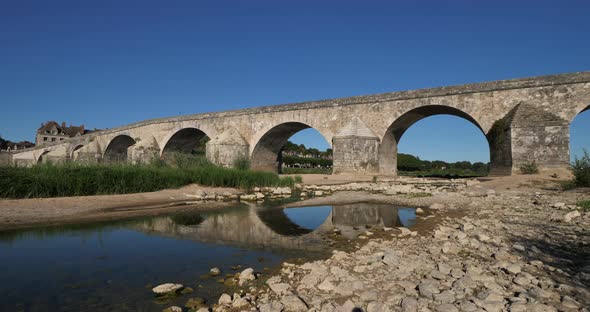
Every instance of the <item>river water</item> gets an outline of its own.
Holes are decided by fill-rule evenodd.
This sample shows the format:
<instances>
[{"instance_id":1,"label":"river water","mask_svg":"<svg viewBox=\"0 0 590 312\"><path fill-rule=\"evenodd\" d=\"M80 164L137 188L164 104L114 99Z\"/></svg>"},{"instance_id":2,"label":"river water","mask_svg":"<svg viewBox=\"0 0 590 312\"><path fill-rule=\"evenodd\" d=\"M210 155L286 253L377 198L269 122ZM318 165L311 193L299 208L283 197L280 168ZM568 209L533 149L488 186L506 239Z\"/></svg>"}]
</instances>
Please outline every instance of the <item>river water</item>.
<instances>
[{"instance_id":1,"label":"river water","mask_svg":"<svg viewBox=\"0 0 590 312\"><path fill-rule=\"evenodd\" d=\"M306 260L328 256L334 244L327 238L337 230L344 239L356 237L368 228L401 226L410 227L415 223L414 208L401 208L383 204L359 203L350 205L285 208L239 204L226 209L211 211L196 211L188 210L168 215L127 220L41 228L31 230L0 232L0 311L159 311L172 304L183 306L189 298L201 297L212 303L227 289L219 280L226 274L233 274L251 266L257 272L270 274L281 262L298 258ZM163 302L156 300L151 291L152 287L165 282L180 283L194 289L193 293L182 295L171 301ZM210 277L208 271L217 266L222 272L222 276Z\"/></svg>"}]
</instances>

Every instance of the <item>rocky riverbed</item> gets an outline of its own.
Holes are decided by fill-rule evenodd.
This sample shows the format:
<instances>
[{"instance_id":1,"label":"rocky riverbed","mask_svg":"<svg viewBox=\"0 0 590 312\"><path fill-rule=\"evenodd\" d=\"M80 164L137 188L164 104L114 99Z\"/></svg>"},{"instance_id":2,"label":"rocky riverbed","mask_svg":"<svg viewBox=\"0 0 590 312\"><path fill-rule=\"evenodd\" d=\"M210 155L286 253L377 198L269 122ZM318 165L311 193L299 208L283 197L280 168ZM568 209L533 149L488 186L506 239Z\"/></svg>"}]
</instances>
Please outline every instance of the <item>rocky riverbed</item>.
<instances>
[{"instance_id":1,"label":"rocky riverbed","mask_svg":"<svg viewBox=\"0 0 590 312\"><path fill-rule=\"evenodd\" d=\"M373 199L378 201L395 202L422 206L428 213L424 218L434 218L438 221L431 227L419 228L416 233L405 229L370 229L345 248L334 251L330 258L298 265L284 262L279 273L273 276L257 275L266 282L260 284L250 279L242 281L242 289L233 295L225 294L218 301L201 305L192 309L220 311L365 311L369 312L392 311L590 311L590 214L574 204L580 200L590 198L588 190L563 192L541 186L534 190L527 186L504 188L500 191L473 180L439 181L406 178L393 181L357 183L327 186L301 186L304 193L317 196L333 194L324 198L311 200L335 201L340 197ZM360 190L365 191L364 195L354 196ZM183 309L178 307L169 307L170 311Z\"/></svg>"}]
</instances>

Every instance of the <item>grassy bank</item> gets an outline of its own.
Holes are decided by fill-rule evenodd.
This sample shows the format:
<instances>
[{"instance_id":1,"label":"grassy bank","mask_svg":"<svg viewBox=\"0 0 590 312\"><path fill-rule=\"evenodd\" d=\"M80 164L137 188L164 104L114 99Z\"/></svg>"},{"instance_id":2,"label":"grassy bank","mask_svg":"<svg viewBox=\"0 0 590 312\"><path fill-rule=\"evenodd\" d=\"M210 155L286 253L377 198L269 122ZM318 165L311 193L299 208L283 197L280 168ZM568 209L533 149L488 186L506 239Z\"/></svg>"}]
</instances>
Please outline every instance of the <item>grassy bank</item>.
<instances>
[{"instance_id":1,"label":"grassy bank","mask_svg":"<svg viewBox=\"0 0 590 312\"><path fill-rule=\"evenodd\" d=\"M170 166L158 164L148 165L107 164L84 165L76 164L54 165L38 165L30 168L0 167L0 198L32 198L97 195L102 194L122 194L155 191L170 188L176 188L194 183L206 186L225 187L232 187L244 189L251 189L257 186L291 186L295 183L292 177L280 177L273 173L225 168L205 163L199 163L198 165L182 167Z\"/></svg>"}]
</instances>

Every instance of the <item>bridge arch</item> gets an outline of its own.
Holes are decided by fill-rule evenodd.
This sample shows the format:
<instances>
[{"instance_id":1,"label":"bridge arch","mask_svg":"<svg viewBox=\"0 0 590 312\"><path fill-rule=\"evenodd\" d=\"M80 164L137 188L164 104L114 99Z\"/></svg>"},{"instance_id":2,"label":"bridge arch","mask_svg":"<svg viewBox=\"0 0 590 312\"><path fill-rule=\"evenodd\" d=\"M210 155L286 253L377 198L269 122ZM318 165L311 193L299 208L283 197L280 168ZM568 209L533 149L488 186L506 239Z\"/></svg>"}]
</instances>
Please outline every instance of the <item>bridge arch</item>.
<instances>
[{"instance_id":1,"label":"bridge arch","mask_svg":"<svg viewBox=\"0 0 590 312\"><path fill-rule=\"evenodd\" d=\"M466 112L460 109L451 106L443 105L427 105L414 108L404 112L391 123L384 135L379 146L379 172L382 174L397 174L397 162L398 144L406 131L417 122L426 118L437 115L449 115L458 117L468 121L481 131L489 145L485 132L480 124L476 119Z\"/></svg>"},{"instance_id":2,"label":"bridge arch","mask_svg":"<svg viewBox=\"0 0 590 312\"><path fill-rule=\"evenodd\" d=\"M161 158L165 158L177 153L189 154L194 153L204 153L204 144L211 138L204 131L196 127L186 127L172 131L163 141L162 148L160 152ZM202 149L202 151L195 151L196 148Z\"/></svg>"},{"instance_id":3,"label":"bridge arch","mask_svg":"<svg viewBox=\"0 0 590 312\"><path fill-rule=\"evenodd\" d=\"M72 145L72 147L71 151L68 156L70 160L76 160L75 153L77 151L83 147L84 147L84 144L79 144L75 145Z\"/></svg>"},{"instance_id":4,"label":"bridge arch","mask_svg":"<svg viewBox=\"0 0 590 312\"><path fill-rule=\"evenodd\" d=\"M253 169L276 172L280 173L282 164L281 153L283 147L293 135L302 130L311 128L319 132L320 134L331 147L331 137L326 136L321 130L302 122L294 121L289 122L284 122L274 126L265 132L256 142L251 152L251 165Z\"/></svg>"},{"instance_id":5,"label":"bridge arch","mask_svg":"<svg viewBox=\"0 0 590 312\"><path fill-rule=\"evenodd\" d=\"M50 150L45 150L44 152L40 154L36 161L36 164L44 164L48 162L48 157L47 157L50 152Z\"/></svg>"},{"instance_id":6,"label":"bridge arch","mask_svg":"<svg viewBox=\"0 0 590 312\"><path fill-rule=\"evenodd\" d=\"M128 150L132 145L136 144L136 141L128 135L122 134L113 138L109 143L103 155L103 159L107 162L123 162L127 161L128 157Z\"/></svg>"},{"instance_id":7,"label":"bridge arch","mask_svg":"<svg viewBox=\"0 0 590 312\"><path fill-rule=\"evenodd\" d=\"M572 162L576 159L580 159L584 154L584 150L590 153L590 140L587 135L590 131L590 104L578 111L578 113L569 121L569 161Z\"/></svg>"}]
</instances>

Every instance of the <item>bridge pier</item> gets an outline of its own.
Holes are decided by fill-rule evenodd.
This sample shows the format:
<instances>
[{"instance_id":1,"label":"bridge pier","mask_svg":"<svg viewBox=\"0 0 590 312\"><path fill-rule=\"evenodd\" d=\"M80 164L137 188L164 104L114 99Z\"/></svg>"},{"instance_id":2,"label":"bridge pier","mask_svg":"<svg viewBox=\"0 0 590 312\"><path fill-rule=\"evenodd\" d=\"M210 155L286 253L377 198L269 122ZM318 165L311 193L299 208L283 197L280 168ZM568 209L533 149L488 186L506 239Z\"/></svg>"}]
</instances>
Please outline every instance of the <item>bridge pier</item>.
<instances>
[{"instance_id":1,"label":"bridge pier","mask_svg":"<svg viewBox=\"0 0 590 312\"><path fill-rule=\"evenodd\" d=\"M563 119L542 109L521 103L502 119L496 121L487 135L490 146L491 157L490 168L490 175L507 175L520 173L520 167L524 164L535 162L540 170L553 169L569 169L569 123Z\"/></svg>"},{"instance_id":2,"label":"bridge pier","mask_svg":"<svg viewBox=\"0 0 590 312\"><path fill-rule=\"evenodd\" d=\"M354 174L379 174L379 137L372 132L364 123L360 118L356 117L333 137L333 174L349 173Z\"/></svg>"},{"instance_id":3,"label":"bridge pier","mask_svg":"<svg viewBox=\"0 0 590 312\"><path fill-rule=\"evenodd\" d=\"M239 159L248 159L249 145L236 129L232 127L224 132L219 136L210 140L206 145L206 159L212 163L226 167L233 167Z\"/></svg>"},{"instance_id":4,"label":"bridge pier","mask_svg":"<svg viewBox=\"0 0 590 312\"><path fill-rule=\"evenodd\" d=\"M127 153L128 157L132 164L150 164L155 160L160 158L160 150L155 138L151 137L150 139L145 140L141 140L127 149Z\"/></svg>"}]
</instances>

